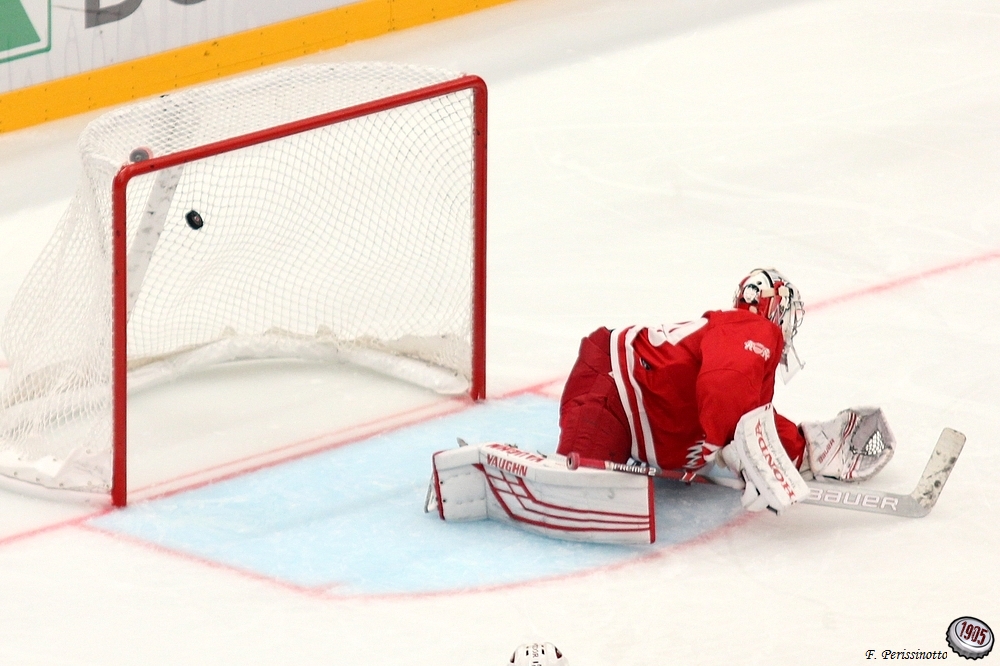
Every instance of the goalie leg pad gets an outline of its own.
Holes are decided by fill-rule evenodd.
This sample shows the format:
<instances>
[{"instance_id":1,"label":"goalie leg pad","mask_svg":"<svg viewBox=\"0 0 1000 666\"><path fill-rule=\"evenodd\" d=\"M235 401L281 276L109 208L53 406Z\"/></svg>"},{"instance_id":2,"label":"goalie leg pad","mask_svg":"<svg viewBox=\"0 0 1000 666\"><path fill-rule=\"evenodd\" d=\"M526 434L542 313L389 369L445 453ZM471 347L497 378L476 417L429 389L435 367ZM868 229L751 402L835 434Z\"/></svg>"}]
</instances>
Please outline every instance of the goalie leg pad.
<instances>
[{"instance_id":1,"label":"goalie leg pad","mask_svg":"<svg viewBox=\"0 0 1000 666\"><path fill-rule=\"evenodd\" d=\"M478 447L465 446L455 449L437 452L432 457L433 471L425 511L436 509L441 520L462 521L479 520L488 518L486 501L487 491L486 477L478 466L479 460Z\"/></svg>"},{"instance_id":2,"label":"goalie leg pad","mask_svg":"<svg viewBox=\"0 0 1000 666\"><path fill-rule=\"evenodd\" d=\"M647 544L655 541L655 523L652 478L593 469L569 470L562 456L544 457L501 443L489 443L435 453L431 495L436 498L439 516L445 520L471 520L488 518L511 524L528 531L566 540L608 543Z\"/></svg>"}]
</instances>

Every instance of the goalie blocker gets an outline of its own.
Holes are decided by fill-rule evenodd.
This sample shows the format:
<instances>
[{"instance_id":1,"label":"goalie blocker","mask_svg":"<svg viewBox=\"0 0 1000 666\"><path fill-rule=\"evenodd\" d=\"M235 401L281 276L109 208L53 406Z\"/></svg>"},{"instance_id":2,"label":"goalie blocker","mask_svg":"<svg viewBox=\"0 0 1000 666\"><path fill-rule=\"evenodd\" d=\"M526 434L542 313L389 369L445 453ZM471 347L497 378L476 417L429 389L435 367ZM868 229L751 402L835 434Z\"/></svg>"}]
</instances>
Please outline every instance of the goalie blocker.
<instances>
[{"instance_id":1,"label":"goalie blocker","mask_svg":"<svg viewBox=\"0 0 1000 666\"><path fill-rule=\"evenodd\" d=\"M737 424L734 441L719 451L723 464L736 474L741 475L745 484L741 503L748 511L757 511L767 508L778 513L805 499L809 493L808 486L783 447L777 431L772 408L769 404L746 413Z\"/></svg>"},{"instance_id":2,"label":"goalie blocker","mask_svg":"<svg viewBox=\"0 0 1000 666\"><path fill-rule=\"evenodd\" d=\"M651 478L596 470L569 470L562 456L544 457L504 443L488 443L437 452L433 457L433 472L424 511L436 510L441 520L458 521L492 519L513 524L528 531L560 539L621 544L649 544L655 541L653 482Z\"/></svg>"}]
</instances>

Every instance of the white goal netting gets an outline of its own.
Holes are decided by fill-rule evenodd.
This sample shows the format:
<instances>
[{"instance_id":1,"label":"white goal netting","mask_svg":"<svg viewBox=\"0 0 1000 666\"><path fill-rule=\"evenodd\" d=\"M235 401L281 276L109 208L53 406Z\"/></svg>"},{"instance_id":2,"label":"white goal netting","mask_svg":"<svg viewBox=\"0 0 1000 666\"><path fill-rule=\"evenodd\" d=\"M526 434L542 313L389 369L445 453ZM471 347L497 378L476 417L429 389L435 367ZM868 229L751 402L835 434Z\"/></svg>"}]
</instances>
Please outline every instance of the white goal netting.
<instances>
[{"instance_id":1,"label":"white goal netting","mask_svg":"<svg viewBox=\"0 0 1000 666\"><path fill-rule=\"evenodd\" d=\"M112 184L123 164L198 150L198 158L131 178L126 189L126 258L127 345L130 388L208 364L248 358L287 357L360 363L448 394L467 391L472 374L474 238L474 95L467 88L259 143L231 139L456 79L453 73L409 66L355 63L278 69L152 99L108 113L87 126L79 142L86 178L8 312L0 339L11 369L0 396L0 474L48 487L105 492L111 487L113 239Z\"/></svg>"}]
</instances>

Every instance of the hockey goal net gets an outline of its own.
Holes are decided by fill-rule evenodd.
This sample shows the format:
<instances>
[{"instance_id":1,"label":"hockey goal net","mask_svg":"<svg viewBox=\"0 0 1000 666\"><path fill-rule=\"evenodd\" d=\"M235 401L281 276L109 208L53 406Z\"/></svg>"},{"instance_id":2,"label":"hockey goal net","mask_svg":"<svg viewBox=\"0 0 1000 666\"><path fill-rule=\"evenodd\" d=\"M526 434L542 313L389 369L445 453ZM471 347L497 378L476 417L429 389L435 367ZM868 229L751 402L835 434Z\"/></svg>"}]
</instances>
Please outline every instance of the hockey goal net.
<instances>
[{"instance_id":1,"label":"hockey goal net","mask_svg":"<svg viewBox=\"0 0 1000 666\"><path fill-rule=\"evenodd\" d=\"M79 142L86 178L8 311L1 338L10 373L0 396L0 474L44 488L110 494L115 505L126 503L126 398L128 389L207 365L250 358L297 358L354 362L445 393L484 394L485 162L486 88L481 79L438 70L389 64L354 63L278 69L164 96L110 112L88 125Z\"/></svg>"}]
</instances>

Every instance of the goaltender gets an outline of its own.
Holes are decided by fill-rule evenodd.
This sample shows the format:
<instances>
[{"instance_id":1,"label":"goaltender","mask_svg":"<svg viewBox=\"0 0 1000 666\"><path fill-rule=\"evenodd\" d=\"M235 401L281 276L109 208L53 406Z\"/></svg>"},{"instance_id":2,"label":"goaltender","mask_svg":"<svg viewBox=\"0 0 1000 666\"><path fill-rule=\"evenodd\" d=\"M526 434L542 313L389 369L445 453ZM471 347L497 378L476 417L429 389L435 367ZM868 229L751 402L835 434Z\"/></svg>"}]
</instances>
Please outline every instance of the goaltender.
<instances>
[{"instance_id":1,"label":"goaltender","mask_svg":"<svg viewBox=\"0 0 1000 666\"><path fill-rule=\"evenodd\" d=\"M805 479L821 476L851 483L872 477L890 460L895 444L880 408L845 409L830 421L796 424L771 408L777 372L787 381L802 367L792 343L806 311L799 290L776 269L755 269L740 281L730 309L705 312L700 318L671 326L630 326L612 330L601 328L584 338L560 401L560 435L556 455L545 459L505 445L481 444L477 462L485 483L473 482L471 494L452 497L434 482L440 480L439 469L457 469L473 452L455 453L451 467L449 452L436 453L432 494L443 519L494 517L562 538L615 541L630 529L629 520L608 518L605 514L649 517L648 540L654 540L651 499L644 510L638 494L627 504L620 497L629 496L623 474L602 470L592 484L573 479L564 471L567 459L574 468L582 459L587 467L603 467L604 462L645 466L653 473L670 469L689 482L698 475L743 489L742 502L745 509L783 511L809 494ZM485 515L448 515L444 505L473 503L482 489ZM597 487L614 490L615 500L595 506ZM566 484L578 485L580 489L568 493Z\"/></svg>"}]
</instances>

